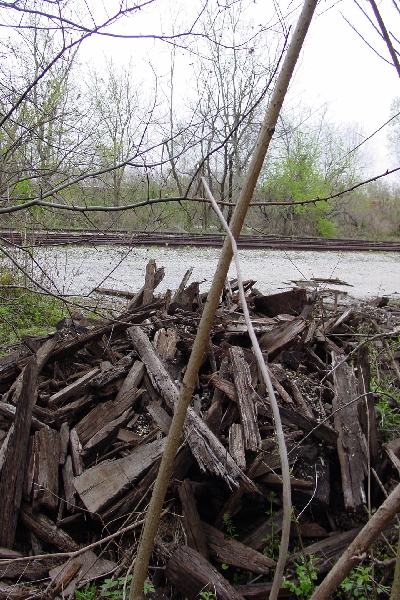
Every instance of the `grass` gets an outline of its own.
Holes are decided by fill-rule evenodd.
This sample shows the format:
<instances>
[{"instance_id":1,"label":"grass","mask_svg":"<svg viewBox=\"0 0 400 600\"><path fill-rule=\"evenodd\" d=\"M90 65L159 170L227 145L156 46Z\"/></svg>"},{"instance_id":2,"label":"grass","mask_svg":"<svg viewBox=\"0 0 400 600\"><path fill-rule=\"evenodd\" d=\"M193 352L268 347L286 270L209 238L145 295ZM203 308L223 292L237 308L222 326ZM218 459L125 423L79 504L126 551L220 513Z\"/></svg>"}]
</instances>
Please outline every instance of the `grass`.
<instances>
[{"instance_id":1,"label":"grass","mask_svg":"<svg viewBox=\"0 0 400 600\"><path fill-rule=\"evenodd\" d=\"M395 375L391 366L390 360L396 350L400 349L400 337L396 339L389 339L382 344L378 342L373 345L369 350L370 361L371 365L371 390L375 395L376 399L375 404L377 410L378 422L378 426L385 434L386 441L400 437L400 390L395 380Z\"/></svg>"},{"instance_id":2,"label":"grass","mask_svg":"<svg viewBox=\"0 0 400 600\"><path fill-rule=\"evenodd\" d=\"M11 270L0 265L0 346L5 346L18 342L23 335L44 335L53 330L56 324L66 313L65 304L60 300L49 295L45 295L24 286L23 279Z\"/></svg>"}]
</instances>

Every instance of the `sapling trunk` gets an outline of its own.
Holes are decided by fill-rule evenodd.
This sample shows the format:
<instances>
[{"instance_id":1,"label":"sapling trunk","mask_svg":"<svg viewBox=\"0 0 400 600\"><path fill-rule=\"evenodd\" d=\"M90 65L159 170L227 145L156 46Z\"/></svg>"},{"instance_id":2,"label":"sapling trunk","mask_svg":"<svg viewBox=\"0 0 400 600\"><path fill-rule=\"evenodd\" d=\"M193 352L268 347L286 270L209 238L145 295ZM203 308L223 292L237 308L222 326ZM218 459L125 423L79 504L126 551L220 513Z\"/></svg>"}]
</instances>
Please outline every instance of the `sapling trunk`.
<instances>
[{"instance_id":1,"label":"sapling trunk","mask_svg":"<svg viewBox=\"0 0 400 600\"><path fill-rule=\"evenodd\" d=\"M231 242L227 236L225 241L192 349L172 421L165 450L162 459L150 502L133 569L133 576L129 600L141 600L143 592L143 587L165 496L173 466L174 459L179 445L187 410L194 388L224 284L232 258ZM257 142L230 225L234 239L238 238L269 146L286 93L318 0L306 0L301 13L265 116ZM277 597L276 588L270 595L271 600Z\"/></svg>"}]
</instances>

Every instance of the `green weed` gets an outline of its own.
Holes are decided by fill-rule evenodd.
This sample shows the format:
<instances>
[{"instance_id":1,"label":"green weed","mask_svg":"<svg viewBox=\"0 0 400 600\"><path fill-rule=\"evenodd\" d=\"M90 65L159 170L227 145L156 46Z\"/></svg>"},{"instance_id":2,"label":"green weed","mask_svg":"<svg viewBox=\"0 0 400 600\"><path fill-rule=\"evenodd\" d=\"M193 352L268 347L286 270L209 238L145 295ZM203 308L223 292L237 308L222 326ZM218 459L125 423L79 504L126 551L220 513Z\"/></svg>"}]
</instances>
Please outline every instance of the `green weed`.
<instances>
[{"instance_id":1,"label":"green weed","mask_svg":"<svg viewBox=\"0 0 400 600\"><path fill-rule=\"evenodd\" d=\"M152 593L156 591L154 586L152 583L146 582L145 581L143 591L144 595L147 595L148 593Z\"/></svg>"},{"instance_id":2,"label":"green weed","mask_svg":"<svg viewBox=\"0 0 400 600\"><path fill-rule=\"evenodd\" d=\"M105 579L100 589L100 598L108 598L111 600L122 600L123 597L124 585L129 588L129 585L132 579L132 575L125 577L120 577L116 579Z\"/></svg>"},{"instance_id":3,"label":"green weed","mask_svg":"<svg viewBox=\"0 0 400 600\"><path fill-rule=\"evenodd\" d=\"M296 570L298 581L285 580L282 585L287 588L299 598L303 600L308 600L315 588L315 582L318 576L318 570L315 565L316 559L312 554L307 557L305 556L301 557L300 562L295 562Z\"/></svg>"},{"instance_id":4,"label":"green weed","mask_svg":"<svg viewBox=\"0 0 400 600\"><path fill-rule=\"evenodd\" d=\"M204 600L216 600L217 598L216 593L209 591L203 591L205 590L201 591L199 595L199 599Z\"/></svg>"},{"instance_id":5,"label":"green weed","mask_svg":"<svg viewBox=\"0 0 400 600\"><path fill-rule=\"evenodd\" d=\"M15 279L13 285L6 283L8 275L3 270L0 274L0 345L5 345L14 343L20 340L23 335L43 335L54 329L55 324L62 318L65 313L65 307L61 300L48 296L20 287L16 284Z\"/></svg>"},{"instance_id":6,"label":"green weed","mask_svg":"<svg viewBox=\"0 0 400 600\"><path fill-rule=\"evenodd\" d=\"M81 590L75 590L74 595L76 600L95 600L98 596L98 592L96 587L95 584L91 583L87 583L85 587Z\"/></svg>"},{"instance_id":7,"label":"green weed","mask_svg":"<svg viewBox=\"0 0 400 600\"><path fill-rule=\"evenodd\" d=\"M268 503L269 501L269 506L266 513L269 518L269 524L272 528L271 533L266 536L262 541L266 543L263 550L263 554L275 560L279 557L280 540L280 536L276 533L275 529L277 526L277 522L275 522L273 518L276 513L275 505L278 501L278 496L274 491L270 491L267 497Z\"/></svg>"},{"instance_id":8,"label":"green weed","mask_svg":"<svg viewBox=\"0 0 400 600\"><path fill-rule=\"evenodd\" d=\"M376 401L375 405L378 413L378 427L385 432L387 439L394 439L400 436L400 392L394 381L393 374L389 360L388 352L393 353L400 348L400 338L392 340L387 340L387 344L384 344L383 348L378 344L371 344L369 351L369 356L371 364L371 391L376 394Z\"/></svg>"},{"instance_id":9,"label":"green weed","mask_svg":"<svg viewBox=\"0 0 400 600\"><path fill-rule=\"evenodd\" d=\"M132 575L125 577L123 576L116 579L109 578L104 580L103 584L98 589L94 583L89 583L81 590L75 590L74 595L76 600L95 600L104 598L108 598L110 600L122 600L125 586L127 592L132 579ZM149 582L145 582L143 590L144 595L151 593L156 591L154 585Z\"/></svg>"},{"instance_id":10,"label":"green weed","mask_svg":"<svg viewBox=\"0 0 400 600\"><path fill-rule=\"evenodd\" d=\"M223 515L223 521L226 531L230 540L234 539L239 536L236 532L232 519L228 512Z\"/></svg>"},{"instance_id":11,"label":"green weed","mask_svg":"<svg viewBox=\"0 0 400 600\"><path fill-rule=\"evenodd\" d=\"M350 572L349 576L344 579L338 590L338 598L345 600L350 600L354 599L361 600L368 600L374 596L374 589L379 593L390 592L390 587L384 586L374 582L373 578L372 565L359 565Z\"/></svg>"}]
</instances>

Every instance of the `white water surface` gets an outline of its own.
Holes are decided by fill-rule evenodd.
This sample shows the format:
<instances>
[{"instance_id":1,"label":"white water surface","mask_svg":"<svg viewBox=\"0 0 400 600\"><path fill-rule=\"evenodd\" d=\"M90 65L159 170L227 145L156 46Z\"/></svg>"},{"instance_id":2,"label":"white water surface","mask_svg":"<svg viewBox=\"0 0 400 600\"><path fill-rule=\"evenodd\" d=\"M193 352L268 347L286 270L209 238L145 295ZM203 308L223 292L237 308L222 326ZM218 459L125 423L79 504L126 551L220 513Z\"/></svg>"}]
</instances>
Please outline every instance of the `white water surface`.
<instances>
[{"instance_id":1,"label":"white water surface","mask_svg":"<svg viewBox=\"0 0 400 600\"><path fill-rule=\"evenodd\" d=\"M187 270L193 266L193 273L190 281L199 281L203 292L210 288L221 249L185 247L177 248L143 247L129 248L120 246L110 247L91 247L40 248L35 250L35 258L40 268L33 266L35 276L40 277L44 285L61 294L74 295L87 295L99 287L137 292L144 283L146 265L150 259L155 259L157 267L165 267L165 278L155 291L162 293L168 289L175 290ZM353 287L336 284L335 288L358 300L369 300L383 295L393 297L400 296L400 273L398 253L363 252L319 252L268 250L240 250L240 259L243 278L256 280L255 288L266 295L294 287L292 281L316 278L339 279ZM233 262L228 273L230 278L237 277ZM332 284L328 284L329 289L333 288Z\"/></svg>"}]
</instances>

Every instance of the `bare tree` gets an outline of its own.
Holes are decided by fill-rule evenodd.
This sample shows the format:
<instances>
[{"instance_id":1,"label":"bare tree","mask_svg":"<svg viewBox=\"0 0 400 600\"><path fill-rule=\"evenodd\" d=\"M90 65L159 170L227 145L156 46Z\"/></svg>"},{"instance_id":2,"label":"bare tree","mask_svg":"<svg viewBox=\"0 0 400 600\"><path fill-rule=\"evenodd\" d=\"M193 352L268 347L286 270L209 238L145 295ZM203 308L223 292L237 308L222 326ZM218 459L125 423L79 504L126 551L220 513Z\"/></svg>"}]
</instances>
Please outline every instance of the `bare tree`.
<instances>
[{"instance_id":1,"label":"bare tree","mask_svg":"<svg viewBox=\"0 0 400 600\"><path fill-rule=\"evenodd\" d=\"M203 122L199 134L199 162L204 162L204 171L211 189L218 199L236 199L240 191L244 172L247 166L253 148L256 135L268 98L268 92L277 61L276 49L280 46L274 33L255 26L246 18L242 4L237 4L232 11L221 13L216 20L209 12L204 26L209 36L201 42L202 50L196 64L196 69L199 75L196 81L196 95L199 100L195 110L201 115ZM218 150L212 150L217 146Z\"/></svg>"},{"instance_id":2,"label":"bare tree","mask_svg":"<svg viewBox=\"0 0 400 600\"><path fill-rule=\"evenodd\" d=\"M145 96L142 92L144 83L131 76L135 70L132 62L122 67L117 67L112 60L106 60L103 73L91 71L88 89L88 94L93 106L92 110L97 129L93 141L99 169L108 169L107 173L100 177L100 181L111 190L112 202L114 206L119 206L121 202L123 193L123 185L128 167L127 162L135 160L148 146L148 140L151 136L149 130L153 133L152 124L152 117L156 100L156 93L147 85L148 92Z\"/></svg>"}]
</instances>

